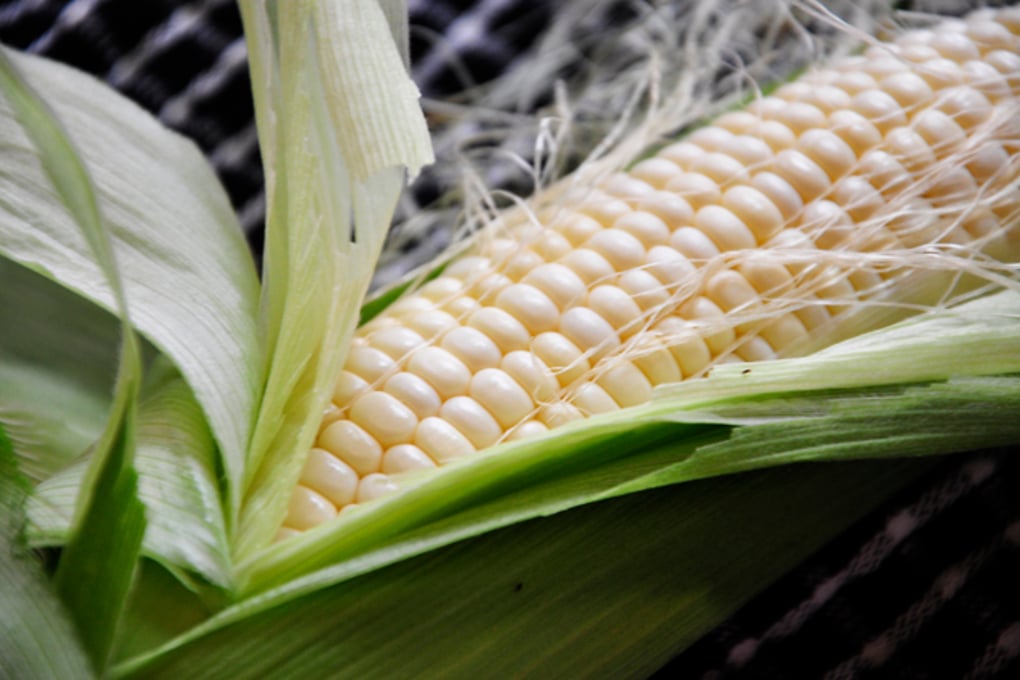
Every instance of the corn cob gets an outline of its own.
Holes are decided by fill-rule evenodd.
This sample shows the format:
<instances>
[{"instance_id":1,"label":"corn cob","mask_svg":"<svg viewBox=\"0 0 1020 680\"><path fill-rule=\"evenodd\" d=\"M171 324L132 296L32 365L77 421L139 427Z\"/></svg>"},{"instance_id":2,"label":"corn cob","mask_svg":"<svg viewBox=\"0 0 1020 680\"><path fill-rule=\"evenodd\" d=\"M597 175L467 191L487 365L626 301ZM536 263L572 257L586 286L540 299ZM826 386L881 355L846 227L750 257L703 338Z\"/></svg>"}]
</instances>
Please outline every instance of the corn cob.
<instances>
[{"instance_id":1,"label":"corn cob","mask_svg":"<svg viewBox=\"0 0 1020 680\"><path fill-rule=\"evenodd\" d=\"M538 214L538 220L506 218L501 235L483 239L434 278L359 330L291 502L280 538L315 526L348 507L393 491L392 474L433 467L506 440L533 435L573 420L646 402L656 385L704 375L716 362L760 360L796 354L839 338L851 309L869 300L897 301L897 291L916 274L887 254L932 249L1015 261L1020 245L1015 226L1020 200L1016 185L1020 141L1020 10L984 11L902 37L806 75L660 150L657 154Z\"/></svg>"}]
</instances>

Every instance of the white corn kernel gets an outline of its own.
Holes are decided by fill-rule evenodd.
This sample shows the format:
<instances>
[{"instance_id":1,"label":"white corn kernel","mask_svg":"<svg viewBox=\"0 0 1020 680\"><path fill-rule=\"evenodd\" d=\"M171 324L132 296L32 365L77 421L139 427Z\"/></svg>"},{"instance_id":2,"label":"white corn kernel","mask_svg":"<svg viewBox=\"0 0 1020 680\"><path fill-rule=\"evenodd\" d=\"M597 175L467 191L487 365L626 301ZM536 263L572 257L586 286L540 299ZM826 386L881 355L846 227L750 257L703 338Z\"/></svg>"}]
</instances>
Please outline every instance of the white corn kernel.
<instances>
[{"instance_id":1,"label":"white corn kernel","mask_svg":"<svg viewBox=\"0 0 1020 680\"><path fill-rule=\"evenodd\" d=\"M424 345L425 341L422 336L410 329L403 326L392 326L377 330L368 336L370 346L385 353L393 360L398 361L405 357L413 350Z\"/></svg>"},{"instance_id":2,"label":"white corn kernel","mask_svg":"<svg viewBox=\"0 0 1020 680\"><path fill-rule=\"evenodd\" d=\"M576 307L569 310L562 315L560 322L560 332L572 343L582 351L589 362L596 362L619 346L620 340L613 327L600 315L588 307Z\"/></svg>"},{"instance_id":3,"label":"white corn kernel","mask_svg":"<svg viewBox=\"0 0 1020 680\"><path fill-rule=\"evenodd\" d=\"M565 310L583 301L586 293L586 286L583 280L572 270L566 266L556 263L548 263L536 268L523 278L521 282L534 286L547 295L560 310Z\"/></svg>"},{"instance_id":4,"label":"white corn kernel","mask_svg":"<svg viewBox=\"0 0 1020 680\"><path fill-rule=\"evenodd\" d=\"M496 307L482 307L474 312L468 319L468 326L482 332L494 342L503 353L526 348L531 338L529 331L513 316L507 312Z\"/></svg>"},{"instance_id":5,"label":"white corn kernel","mask_svg":"<svg viewBox=\"0 0 1020 680\"><path fill-rule=\"evenodd\" d=\"M505 371L500 369L489 368L478 372L472 379L469 395L496 418L502 428L507 429L529 415L535 409L535 402L522 385Z\"/></svg>"},{"instance_id":6,"label":"white corn kernel","mask_svg":"<svg viewBox=\"0 0 1020 680\"><path fill-rule=\"evenodd\" d=\"M502 358L502 353L497 345L486 335L477 329L466 326L460 326L452 329L444 335L440 343L441 347L462 361L472 375L483 368L496 367Z\"/></svg>"},{"instance_id":7,"label":"white corn kernel","mask_svg":"<svg viewBox=\"0 0 1020 680\"><path fill-rule=\"evenodd\" d=\"M716 205L702 207L695 216L695 227L707 235L716 245L720 251L729 251L755 248L757 243L753 233L739 218L726 208Z\"/></svg>"},{"instance_id":8,"label":"white corn kernel","mask_svg":"<svg viewBox=\"0 0 1020 680\"><path fill-rule=\"evenodd\" d=\"M529 351L512 351L504 357L500 367L504 371L521 385L529 396L537 403L550 401L555 397L560 388L558 381L550 368L539 358Z\"/></svg>"},{"instance_id":9,"label":"white corn kernel","mask_svg":"<svg viewBox=\"0 0 1020 680\"><path fill-rule=\"evenodd\" d=\"M630 234L619 229L609 228L595 235L587 242L586 246L602 255L614 268L618 273L637 266L644 260L646 249L639 240Z\"/></svg>"},{"instance_id":10,"label":"white corn kernel","mask_svg":"<svg viewBox=\"0 0 1020 680\"><path fill-rule=\"evenodd\" d=\"M301 531L312 528L335 517L337 513L336 507L325 498L311 489L299 484L293 491L285 523L289 527Z\"/></svg>"},{"instance_id":11,"label":"white corn kernel","mask_svg":"<svg viewBox=\"0 0 1020 680\"><path fill-rule=\"evenodd\" d=\"M356 503L365 503L390 494L396 492L398 489L397 485L387 475L379 473L373 473L363 478L359 483L356 499Z\"/></svg>"},{"instance_id":12,"label":"white corn kernel","mask_svg":"<svg viewBox=\"0 0 1020 680\"><path fill-rule=\"evenodd\" d=\"M441 398L445 399L457 395L466 393L471 377L470 372L463 362L453 355L439 347L429 346L416 351L410 358L407 364L407 370L423 379L433 387Z\"/></svg>"},{"instance_id":13,"label":"white corn kernel","mask_svg":"<svg viewBox=\"0 0 1020 680\"><path fill-rule=\"evenodd\" d=\"M300 483L306 487L315 491L338 508L353 502L357 488L358 474L352 467L324 449L315 447L311 449L300 478Z\"/></svg>"},{"instance_id":14,"label":"white corn kernel","mask_svg":"<svg viewBox=\"0 0 1020 680\"><path fill-rule=\"evenodd\" d=\"M323 431L318 438L318 447L324 449L348 465L360 475L368 474L379 469L382 455L382 448L377 440L360 426L349 420L341 420L332 424Z\"/></svg>"},{"instance_id":15,"label":"white corn kernel","mask_svg":"<svg viewBox=\"0 0 1020 680\"><path fill-rule=\"evenodd\" d=\"M436 462L412 443L398 443L396 447L392 447L382 454L382 472L392 476L404 472L411 472L415 470L428 470L436 467Z\"/></svg>"},{"instance_id":16,"label":"white corn kernel","mask_svg":"<svg viewBox=\"0 0 1020 680\"><path fill-rule=\"evenodd\" d=\"M418 423L415 413L394 396L386 392L372 391L360 396L352 403L349 415L351 421L358 425L371 435L384 446L388 446L409 441Z\"/></svg>"},{"instance_id":17,"label":"white corn kernel","mask_svg":"<svg viewBox=\"0 0 1020 680\"><path fill-rule=\"evenodd\" d=\"M406 405L420 419L437 414L442 403L440 396L432 386L419 376L409 372L400 372L395 374L386 381L383 389Z\"/></svg>"},{"instance_id":18,"label":"white corn kernel","mask_svg":"<svg viewBox=\"0 0 1020 680\"><path fill-rule=\"evenodd\" d=\"M626 337L628 331L632 332L638 329L638 323L642 316L642 311L631 295L621 288L613 285L603 285L595 287L589 294L587 306L613 328L621 332L621 337Z\"/></svg>"},{"instance_id":19,"label":"white corn kernel","mask_svg":"<svg viewBox=\"0 0 1020 680\"><path fill-rule=\"evenodd\" d=\"M534 334L553 329L557 326L559 311L555 304L539 289L531 285L520 283L507 287L495 298L495 305L512 315Z\"/></svg>"},{"instance_id":20,"label":"white corn kernel","mask_svg":"<svg viewBox=\"0 0 1020 680\"><path fill-rule=\"evenodd\" d=\"M348 405L355 397L369 390L370 386L368 382L359 376L347 370L342 370L339 375L333 391L332 401L341 407Z\"/></svg>"},{"instance_id":21,"label":"white corn kernel","mask_svg":"<svg viewBox=\"0 0 1020 680\"><path fill-rule=\"evenodd\" d=\"M652 386L648 379L631 361L624 360L614 364L604 372L600 374L596 381L608 394L617 403L622 407L627 407L642 404L650 400L652 395Z\"/></svg>"},{"instance_id":22,"label":"white corn kernel","mask_svg":"<svg viewBox=\"0 0 1020 680\"><path fill-rule=\"evenodd\" d=\"M536 336L532 342L531 350L549 369L556 377L561 386L566 386L580 378L590 370L590 364L578 347L563 335L557 332L545 332Z\"/></svg>"},{"instance_id":23,"label":"white corn kernel","mask_svg":"<svg viewBox=\"0 0 1020 680\"><path fill-rule=\"evenodd\" d=\"M422 420L416 429L414 443L434 460L441 464L455 458L473 453L477 450L466 437L456 428L445 420L439 417L430 417Z\"/></svg>"},{"instance_id":24,"label":"white corn kernel","mask_svg":"<svg viewBox=\"0 0 1020 680\"><path fill-rule=\"evenodd\" d=\"M603 388L597 384L588 382L580 385L571 399L572 404L588 416L619 410L619 406Z\"/></svg>"}]
</instances>

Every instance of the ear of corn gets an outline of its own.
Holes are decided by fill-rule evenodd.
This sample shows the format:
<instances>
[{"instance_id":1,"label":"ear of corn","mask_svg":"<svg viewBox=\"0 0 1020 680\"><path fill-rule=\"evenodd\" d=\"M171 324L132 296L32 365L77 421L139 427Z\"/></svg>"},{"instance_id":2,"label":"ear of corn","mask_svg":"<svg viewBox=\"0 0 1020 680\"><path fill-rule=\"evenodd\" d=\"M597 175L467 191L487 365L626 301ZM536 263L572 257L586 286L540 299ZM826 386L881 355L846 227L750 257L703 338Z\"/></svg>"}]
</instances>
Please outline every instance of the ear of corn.
<instances>
[{"instance_id":1,"label":"ear of corn","mask_svg":"<svg viewBox=\"0 0 1020 680\"><path fill-rule=\"evenodd\" d=\"M436 278L399 301L358 331L291 503L280 537L314 527L346 508L396 490L393 476L434 467L505 441L537 434L577 419L646 403L657 386L706 375L715 365L797 355L904 316L981 283L972 276L985 260L1015 262L1020 254L1018 171L1020 144L1020 26L1013 11L906 34L893 45L881 45L796 80L674 143L591 189L575 188L530 219L508 217ZM945 272L936 275L925 259L942 261Z\"/></svg>"}]
</instances>

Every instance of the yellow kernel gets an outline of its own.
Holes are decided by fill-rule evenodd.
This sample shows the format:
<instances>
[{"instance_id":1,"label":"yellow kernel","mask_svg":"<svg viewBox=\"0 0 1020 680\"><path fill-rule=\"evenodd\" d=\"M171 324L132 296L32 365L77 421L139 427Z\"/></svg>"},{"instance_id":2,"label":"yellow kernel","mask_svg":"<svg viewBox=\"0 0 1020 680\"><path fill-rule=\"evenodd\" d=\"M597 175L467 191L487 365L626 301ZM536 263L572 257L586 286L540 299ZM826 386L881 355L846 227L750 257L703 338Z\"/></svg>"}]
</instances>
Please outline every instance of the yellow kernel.
<instances>
[{"instance_id":1,"label":"yellow kernel","mask_svg":"<svg viewBox=\"0 0 1020 680\"><path fill-rule=\"evenodd\" d=\"M477 450L471 443L459 430L442 418L436 417L430 417L422 420L416 429L414 443L434 460L441 464L458 457L473 453Z\"/></svg>"},{"instance_id":2,"label":"yellow kernel","mask_svg":"<svg viewBox=\"0 0 1020 680\"><path fill-rule=\"evenodd\" d=\"M399 372L388 379L383 388L385 392L397 398L412 411L419 419L434 415L438 412L442 402L436 390L423 379L413 373L405 372Z\"/></svg>"},{"instance_id":3,"label":"yellow kernel","mask_svg":"<svg viewBox=\"0 0 1020 680\"><path fill-rule=\"evenodd\" d=\"M338 508L353 502L357 488L358 474L352 467L324 449L318 448L312 448L307 459L299 482L306 487L314 490Z\"/></svg>"},{"instance_id":4,"label":"yellow kernel","mask_svg":"<svg viewBox=\"0 0 1020 680\"><path fill-rule=\"evenodd\" d=\"M407 365L407 370L423 379L435 389L441 398L445 399L460 394L466 393L471 377L471 373L461 360L447 351L439 347L429 346L416 351L410 358Z\"/></svg>"},{"instance_id":5,"label":"yellow kernel","mask_svg":"<svg viewBox=\"0 0 1020 680\"><path fill-rule=\"evenodd\" d=\"M524 388L506 371L499 369L483 369L473 377L469 392L470 396L491 413L503 428L508 428L528 417L535 407L535 403Z\"/></svg>"},{"instance_id":6,"label":"yellow kernel","mask_svg":"<svg viewBox=\"0 0 1020 680\"><path fill-rule=\"evenodd\" d=\"M375 438L354 422L347 420L340 420L327 427L320 435L318 439L318 447L324 449L351 467L361 476L378 470L381 462L382 448Z\"/></svg>"}]
</instances>

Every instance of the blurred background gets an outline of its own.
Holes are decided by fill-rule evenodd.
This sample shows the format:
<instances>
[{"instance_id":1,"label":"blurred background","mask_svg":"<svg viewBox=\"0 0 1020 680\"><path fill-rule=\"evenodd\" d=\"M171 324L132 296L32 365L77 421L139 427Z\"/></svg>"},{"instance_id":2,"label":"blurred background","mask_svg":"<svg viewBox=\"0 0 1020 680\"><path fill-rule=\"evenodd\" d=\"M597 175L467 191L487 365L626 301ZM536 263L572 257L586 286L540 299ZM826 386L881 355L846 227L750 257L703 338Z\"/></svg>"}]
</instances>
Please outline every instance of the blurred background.
<instances>
[{"instance_id":1,"label":"blurred background","mask_svg":"<svg viewBox=\"0 0 1020 680\"><path fill-rule=\"evenodd\" d=\"M660 677L709 678L1020 678L1020 461L1013 449L958 455L934 462L930 471L750 602L724 624L671 661ZM569 100L581 102L576 144L601 133L611 124L585 96L606 88L594 66L612 59L624 70L628 53L641 47L626 38L626 28L670 4L674 19L683 19L684 0L671 3L629 0L560 3L553 0L409 0L412 73L422 92L441 160L472 159L477 177L463 175L463 163L445 162L423 174L402 200L397 219L405 224L393 233L377 280L389 281L436 254L452 241L460 216L458 193L479 177L491 186L528 193L534 182L518 161L533 162L542 124L534 113L557 103L559 80ZM0 0L0 41L9 46L54 58L94 74L156 115L166 125L193 139L207 155L229 194L254 253L261 253L264 208L261 170L239 14L233 0ZM894 3L902 18L920 10L956 15L989 4L959 0ZM775 65L776 78L810 55L791 45L788 59ZM570 165L570 145L556 160ZM547 72L534 74L536 64L547 65Z\"/></svg>"}]
</instances>

